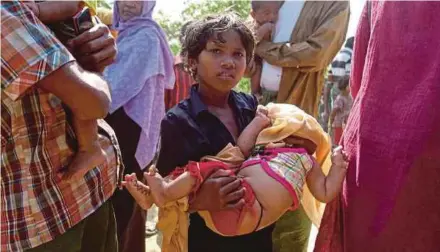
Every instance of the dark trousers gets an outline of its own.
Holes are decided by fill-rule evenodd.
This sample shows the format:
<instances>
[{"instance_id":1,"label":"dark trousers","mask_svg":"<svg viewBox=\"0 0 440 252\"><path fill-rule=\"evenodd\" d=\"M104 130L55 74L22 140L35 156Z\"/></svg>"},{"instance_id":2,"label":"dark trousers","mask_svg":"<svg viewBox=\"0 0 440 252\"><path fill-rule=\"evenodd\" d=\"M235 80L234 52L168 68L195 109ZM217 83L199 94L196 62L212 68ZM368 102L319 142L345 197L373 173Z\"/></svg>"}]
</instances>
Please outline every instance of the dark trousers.
<instances>
[{"instance_id":1,"label":"dark trousers","mask_svg":"<svg viewBox=\"0 0 440 252\"><path fill-rule=\"evenodd\" d=\"M117 252L118 247L116 235L116 226L114 213L112 205L109 200L93 213L71 228L61 235L50 241L32 249L26 250L28 252L91 252L89 251L98 252Z\"/></svg>"},{"instance_id":2,"label":"dark trousers","mask_svg":"<svg viewBox=\"0 0 440 252\"><path fill-rule=\"evenodd\" d=\"M127 190L123 190L117 190L113 196L112 201L115 212L119 245L119 252L145 252L145 233L146 211L142 210L136 203ZM141 132L141 128L132 120L128 117L123 108L121 108L105 118L105 119L109 125L113 128L118 139L121 151L126 174L136 173L139 180L142 180L142 172L136 160L135 156L137 145Z\"/></svg>"}]
</instances>

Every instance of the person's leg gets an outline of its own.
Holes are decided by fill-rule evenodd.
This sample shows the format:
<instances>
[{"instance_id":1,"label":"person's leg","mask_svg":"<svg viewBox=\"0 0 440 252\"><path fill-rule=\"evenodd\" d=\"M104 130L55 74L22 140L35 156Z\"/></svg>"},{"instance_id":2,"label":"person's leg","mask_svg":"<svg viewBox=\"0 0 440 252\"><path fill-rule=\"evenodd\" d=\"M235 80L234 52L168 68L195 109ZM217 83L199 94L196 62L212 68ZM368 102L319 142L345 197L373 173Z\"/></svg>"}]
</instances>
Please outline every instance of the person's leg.
<instances>
[{"instance_id":1,"label":"person's leg","mask_svg":"<svg viewBox=\"0 0 440 252\"><path fill-rule=\"evenodd\" d=\"M120 108L112 114L105 118L107 122L114 130L119 142L125 168L125 174L136 173L138 179L142 181L142 172L136 160L135 155L136 150L141 131L140 127L126 115L123 108ZM143 238L139 241L134 241L134 237L125 234L133 214L136 203L127 190L116 190L112 198L112 202L116 218L118 238L118 242L120 251L124 251L123 245L128 243L124 241L124 237L127 237L137 244L145 243L144 239L145 227L140 228ZM138 219L139 225L145 225L145 221ZM145 210L139 209L140 212Z\"/></svg>"},{"instance_id":2,"label":"person's leg","mask_svg":"<svg viewBox=\"0 0 440 252\"><path fill-rule=\"evenodd\" d=\"M117 243L115 222L114 213L110 202L107 201L93 213L76 225L61 235L49 242L27 251L30 252L86 252L92 251L101 252L117 252Z\"/></svg>"},{"instance_id":3,"label":"person's leg","mask_svg":"<svg viewBox=\"0 0 440 252\"><path fill-rule=\"evenodd\" d=\"M113 207L110 201L107 201L94 213L87 218L85 224L83 233L82 240L81 252L87 252L91 251L96 252L118 252L118 242L116 228L116 221L114 212Z\"/></svg>"},{"instance_id":4,"label":"person's leg","mask_svg":"<svg viewBox=\"0 0 440 252\"><path fill-rule=\"evenodd\" d=\"M63 175L63 179L68 180L74 181L82 178L89 171L95 167L103 163L105 159L105 154L101 148L98 139L98 127L97 120L81 120L74 116L72 118L74 128L78 143L78 149L69 166L67 172Z\"/></svg>"},{"instance_id":5,"label":"person's leg","mask_svg":"<svg viewBox=\"0 0 440 252\"><path fill-rule=\"evenodd\" d=\"M297 210L293 211L286 212L277 222L274 230L272 234L273 244L273 252L303 252L307 251L308 242L312 224L310 220L301 205Z\"/></svg>"},{"instance_id":6,"label":"person's leg","mask_svg":"<svg viewBox=\"0 0 440 252\"><path fill-rule=\"evenodd\" d=\"M37 247L25 251L27 252L60 252L58 251L67 252L80 252L82 243L81 239L84 231L85 222L84 220L79 223L67 231L63 234L57 237L51 241L43 244Z\"/></svg>"}]
</instances>

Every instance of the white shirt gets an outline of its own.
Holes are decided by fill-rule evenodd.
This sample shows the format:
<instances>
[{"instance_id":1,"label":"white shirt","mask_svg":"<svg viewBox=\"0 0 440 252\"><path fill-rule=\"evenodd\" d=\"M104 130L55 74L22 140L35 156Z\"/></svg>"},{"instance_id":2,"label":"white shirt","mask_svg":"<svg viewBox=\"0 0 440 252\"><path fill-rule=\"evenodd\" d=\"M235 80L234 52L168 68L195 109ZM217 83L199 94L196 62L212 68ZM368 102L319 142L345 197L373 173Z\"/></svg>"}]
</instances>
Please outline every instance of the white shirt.
<instances>
[{"instance_id":1,"label":"white shirt","mask_svg":"<svg viewBox=\"0 0 440 252\"><path fill-rule=\"evenodd\" d=\"M273 42L276 43L282 42L286 42L290 41L291 35L294 28L301 12L304 4L304 0L297 0L293 1L289 0L290 1L285 1L279 11L279 15L278 20L276 24L275 29L273 36ZM282 67L274 66L270 64L263 60L261 80L260 79L260 84L262 88L270 91L278 91L279 89L282 73Z\"/></svg>"}]
</instances>

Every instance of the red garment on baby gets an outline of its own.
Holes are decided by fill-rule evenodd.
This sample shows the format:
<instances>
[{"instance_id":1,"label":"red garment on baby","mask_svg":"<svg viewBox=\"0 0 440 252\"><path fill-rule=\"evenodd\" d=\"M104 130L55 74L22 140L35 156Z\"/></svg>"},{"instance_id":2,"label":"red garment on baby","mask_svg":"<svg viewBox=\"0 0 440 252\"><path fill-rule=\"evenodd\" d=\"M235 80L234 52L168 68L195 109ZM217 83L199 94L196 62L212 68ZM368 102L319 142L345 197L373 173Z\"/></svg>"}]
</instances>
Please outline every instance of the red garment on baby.
<instances>
[{"instance_id":1,"label":"red garment on baby","mask_svg":"<svg viewBox=\"0 0 440 252\"><path fill-rule=\"evenodd\" d=\"M241 181L242 185L246 190L244 195L245 205L242 209L229 209L220 211L210 212L210 215L213 223L218 232L226 236L233 236L237 234L238 228L241 224L243 218L247 211L251 211L251 214L261 214L253 212L253 206L256 199L253 188L243 178ZM196 196L198 190L203 183L205 179L212 175L216 170L221 169L230 171L229 176L236 177L236 169L232 169L228 164L220 161L209 161L205 162L191 162L185 167L175 169L171 175L173 180L186 171L190 173L197 180L192 192L189 196L189 202L191 202ZM291 210L295 210L298 205L298 196L292 187L274 172L269 171L268 165L267 162L276 157L279 153L288 152L294 152L305 153L305 149L289 148L270 148L262 151L263 152L259 154L260 160L252 160L248 162L244 162L240 169L243 169L253 164L260 163L265 171L272 177L281 183L292 196L294 203L290 209ZM260 223L257 223L255 229L257 229Z\"/></svg>"},{"instance_id":2,"label":"red garment on baby","mask_svg":"<svg viewBox=\"0 0 440 252\"><path fill-rule=\"evenodd\" d=\"M210 212L211 217L216 229L223 235L232 236L236 234L239 226L246 211L251 211L256 199L252 188L245 180L241 180L242 186L246 189L244 197L245 205L242 209L230 209L214 212ZM198 190L203 183L205 179L212 175L217 169L230 170L230 177L236 177L235 170L231 169L226 163L219 161L209 161L205 162L191 162L185 167L175 169L171 175L173 180L186 171L188 171L191 175L197 179L196 185L194 186L192 194L188 196L190 203L196 196ZM229 220L226 223L225 220Z\"/></svg>"}]
</instances>

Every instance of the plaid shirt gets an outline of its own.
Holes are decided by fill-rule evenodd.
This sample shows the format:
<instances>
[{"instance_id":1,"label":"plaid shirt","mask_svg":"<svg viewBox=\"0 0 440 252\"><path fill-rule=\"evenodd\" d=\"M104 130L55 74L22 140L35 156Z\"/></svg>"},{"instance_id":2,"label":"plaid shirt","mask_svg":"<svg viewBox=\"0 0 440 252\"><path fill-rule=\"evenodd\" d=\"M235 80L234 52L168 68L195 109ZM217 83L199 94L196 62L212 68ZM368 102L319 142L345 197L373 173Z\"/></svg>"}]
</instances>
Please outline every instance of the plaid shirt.
<instances>
[{"instance_id":1,"label":"plaid shirt","mask_svg":"<svg viewBox=\"0 0 440 252\"><path fill-rule=\"evenodd\" d=\"M99 138L107 156L106 162L87 173L84 178L69 184L61 183L56 173L68 165L74 153L76 142L73 129L66 119L66 115L60 100L53 95L33 86L41 79L74 59L71 55L50 32L47 28L43 25L19 1L1 1L1 8L1 168L1 251L21 251L50 241L63 233L99 208L113 193L116 187L119 168L119 150L111 128L107 127L108 138Z\"/></svg>"}]
</instances>

